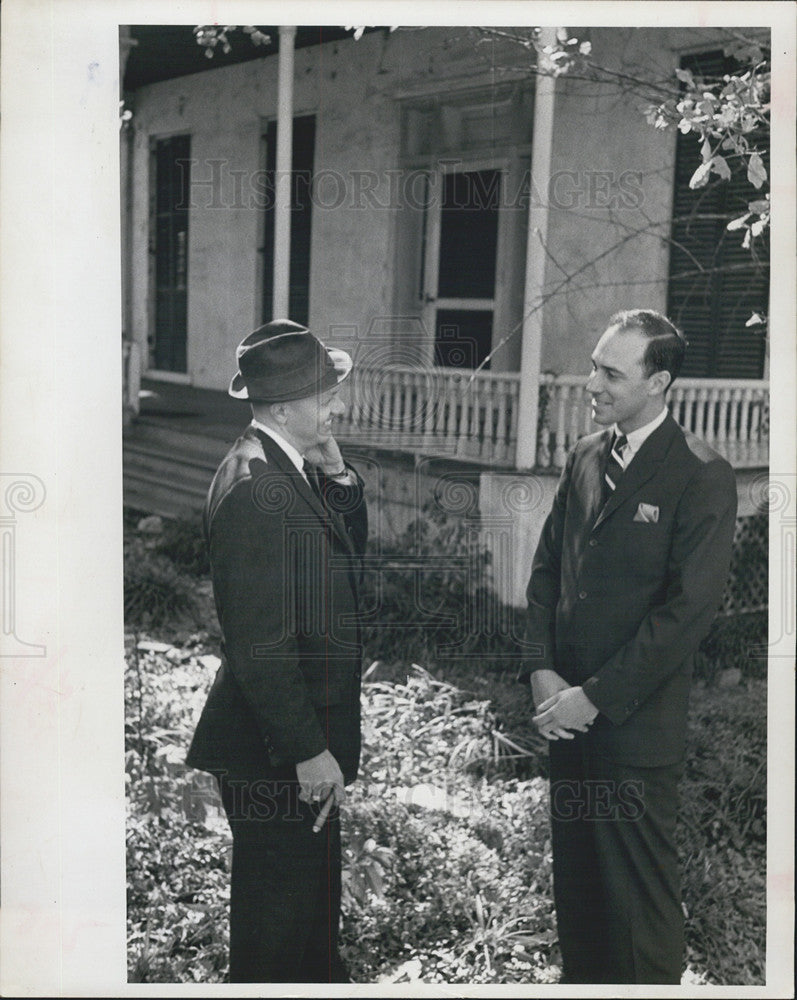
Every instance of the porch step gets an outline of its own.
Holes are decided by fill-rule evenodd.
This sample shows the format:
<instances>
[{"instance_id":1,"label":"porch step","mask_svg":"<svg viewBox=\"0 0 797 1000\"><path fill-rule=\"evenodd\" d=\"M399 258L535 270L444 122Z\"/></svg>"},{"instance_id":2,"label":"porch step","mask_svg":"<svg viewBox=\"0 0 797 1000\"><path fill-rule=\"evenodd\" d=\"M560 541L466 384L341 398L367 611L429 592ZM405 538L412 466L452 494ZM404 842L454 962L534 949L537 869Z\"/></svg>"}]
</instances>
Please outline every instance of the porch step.
<instances>
[{"instance_id":1,"label":"porch step","mask_svg":"<svg viewBox=\"0 0 797 1000\"><path fill-rule=\"evenodd\" d=\"M178 430L141 420L125 431L124 438L124 502L127 506L173 518L195 515L201 513L209 485L219 463L228 449L231 442Z\"/></svg>"}]
</instances>

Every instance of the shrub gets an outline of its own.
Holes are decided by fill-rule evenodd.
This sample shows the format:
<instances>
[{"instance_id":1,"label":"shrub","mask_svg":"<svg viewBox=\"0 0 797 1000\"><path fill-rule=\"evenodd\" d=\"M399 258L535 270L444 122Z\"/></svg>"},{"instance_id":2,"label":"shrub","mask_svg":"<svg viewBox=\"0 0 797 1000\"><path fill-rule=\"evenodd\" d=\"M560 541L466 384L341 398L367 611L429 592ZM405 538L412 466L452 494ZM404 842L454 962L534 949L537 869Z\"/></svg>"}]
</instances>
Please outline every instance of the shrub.
<instances>
[{"instance_id":1,"label":"shrub","mask_svg":"<svg viewBox=\"0 0 797 1000\"><path fill-rule=\"evenodd\" d=\"M695 690L690 714L689 737L684 778L681 785L681 805L678 835L683 871L683 896L686 909L687 957L692 964L709 972L710 981L727 985L765 982L766 908L766 687L758 681L729 690Z\"/></svg>"},{"instance_id":2,"label":"shrub","mask_svg":"<svg viewBox=\"0 0 797 1000\"><path fill-rule=\"evenodd\" d=\"M125 620L129 627L139 626L152 628L162 626L172 620L192 612L196 606L192 582L178 571L170 560L154 553L138 538L134 537L125 544L124 559L124 608Z\"/></svg>"},{"instance_id":3,"label":"shrub","mask_svg":"<svg viewBox=\"0 0 797 1000\"><path fill-rule=\"evenodd\" d=\"M716 616L709 633L703 641L695 658L695 678L713 682L721 670L738 669L744 677L765 678L767 665L766 651L768 640L768 611L760 611Z\"/></svg>"},{"instance_id":4,"label":"shrub","mask_svg":"<svg viewBox=\"0 0 797 1000\"><path fill-rule=\"evenodd\" d=\"M209 557L200 519L164 519L163 532L155 547L157 553L166 557L183 572L193 576L207 576L210 571Z\"/></svg>"},{"instance_id":5,"label":"shrub","mask_svg":"<svg viewBox=\"0 0 797 1000\"><path fill-rule=\"evenodd\" d=\"M490 554L480 543L477 517L466 516L448 516L433 499L425 503L421 514L394 543L382 546L377 564L365 572L363 607L372 610L363 632L367 660L452 663L478 659L483 668L514 667L518 656L516 610L500 604L490 584Z\"/></svg>"}]
</instances>

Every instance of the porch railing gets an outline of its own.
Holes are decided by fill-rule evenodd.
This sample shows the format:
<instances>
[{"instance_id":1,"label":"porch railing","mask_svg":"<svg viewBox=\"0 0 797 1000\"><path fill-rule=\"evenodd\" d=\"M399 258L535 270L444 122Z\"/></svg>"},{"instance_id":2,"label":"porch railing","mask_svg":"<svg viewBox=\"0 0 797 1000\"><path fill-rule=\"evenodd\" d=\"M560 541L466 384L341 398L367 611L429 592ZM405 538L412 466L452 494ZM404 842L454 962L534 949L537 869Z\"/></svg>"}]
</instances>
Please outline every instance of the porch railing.
<instances>
[{"instance_id":1,"label":"porch railing","mask_svg":"<svg viewBox=\"0 0 797 1000\"><path fill-rule=\"evenodd\" d=\"M474 377L472 371L449 368L419 368L392 365L383 367L357 366L352 373L351 403L342 421L341 436L354 438L375 447L411 451L439 457L464 459L486 465L512 466L514 460L517 432L518 373L480 373Z\"/></svg>"},{"instance_id":2,"label":"porch railing","mask_svg":"<svg viewBox=\"0 0 797 1000\"><path fill-rule=\"evenodd\" d=\"M442 458L457 458L488 466L513 467L518 436L519 373L478 372L448 368L420 368L393 365L382 367L357 367L352 374L351 402L340 428L341 437L384 449L407 451ZM737 380L677 379L669 398L671 412L682 426L700 436L738 468L761 466L767 463L769 427L768 386L767 381ZM567 452L579 437L596 429L591 419L584 375L541 376L537 458L537 468L558 469L564 465Z\"/></svg>"},{"instance_id":3,"label":"porch railing","mask_svg":"<svg viewBox=\"0 0 797 1000\"><path fill-rule=\"evenodd\" d=\"M768 460L769 416L768 382L756 380L698 379L678 378L668 396L670 411L680 425L703 439L737 468L764 466ZM537 458L537 466L560 468L564 465L567 453L578 438L597 429L590 416L589 396L584 390L585 376L562 375L542 379Z\"/></svg>"}]
</instances>

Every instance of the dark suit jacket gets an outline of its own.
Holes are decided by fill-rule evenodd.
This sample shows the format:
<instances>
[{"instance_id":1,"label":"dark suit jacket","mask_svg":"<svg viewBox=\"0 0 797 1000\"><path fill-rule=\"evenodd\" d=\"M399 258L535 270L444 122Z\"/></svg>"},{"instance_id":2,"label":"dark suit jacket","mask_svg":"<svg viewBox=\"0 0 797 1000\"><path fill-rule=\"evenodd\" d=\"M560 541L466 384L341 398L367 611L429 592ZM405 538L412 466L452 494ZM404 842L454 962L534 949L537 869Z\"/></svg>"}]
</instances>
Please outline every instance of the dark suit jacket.
<instances>
[{"instance_id":1,"label":"dark suit jacket","mask_svg":"<svg viewBox=\"0 0 797 1000\"><path fill-rule=\"evenodd\" d=\"M612 434L608 430L580 439L570 454L536 551L528 588L527 640L536 646L525 659L525 674L540 668L554 669L572 685L580 685L599 711L588 737L592 751L619 762L647 767L674 763L683 757L689 687L693 655L716 615L728 573L737 504L734 474L729 464L700 440L682 430L669 415L638 450L604 507L601 487ZM641 521L640 502L650 506L657 521Z\"/></svg>"},{"instance_id":2,"label":"dark suit jacket","mask_svg":"<svg viewBox=\"0 0 797 1000\"><path fill-rule=\"evenodd\" d=\"M274 440L250 426L222 461L210 488L204 513L214 592L222 634L222 661L197 727L187 758L188 765L232 777L296 779L295 765L328 748L338 761L347 783L356 777L360 748L360 635L357 623L359 566L367 535L366 509L360 477L350 469L356 485L347 487L322 478L323 503Z\"/></svg>"}]
</instances>

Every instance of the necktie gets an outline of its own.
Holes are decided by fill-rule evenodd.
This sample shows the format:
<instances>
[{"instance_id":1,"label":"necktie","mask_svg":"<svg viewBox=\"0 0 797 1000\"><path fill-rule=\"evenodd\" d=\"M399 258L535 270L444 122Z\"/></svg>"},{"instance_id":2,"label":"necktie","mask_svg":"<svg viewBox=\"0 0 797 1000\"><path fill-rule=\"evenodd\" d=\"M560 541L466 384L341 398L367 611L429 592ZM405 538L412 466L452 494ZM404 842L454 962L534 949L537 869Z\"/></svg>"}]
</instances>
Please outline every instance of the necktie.
<instances>
[{"instance_id":1,"label":"necktie","mask_svg":"<svg viewBox=\"0 0 797 1000\"><path fill-rule=\"evenodd\" d=\"M312 489L319 499L322 499L321 489L317 471L315 467L305 460L303 462L303 471Z\"/></svg>"},{"instance_id":2,"label":"necktie","mask_svg":"<svg viewBox=\"0 0 797 1000\"><path fill-rule=\"evenodd\" d=\"M316 471L314 467L307 460L303 460L303 472L308 482L315 493L320 497L320 488Z\"/></svg>"},{"instance_id":3,"label":"necktie","mask_svg":"<svg viewBox=\"0 0 797 1000\"><path fill-rule=\"evenodd\" d=\"M604 494L606 499L613 493L617 486L624 470L625 464L623 458L623 451L627 444L627 440L626 436L621 434L615 438L607 462L604 478Z\"/></svg>"}]
</instances>

